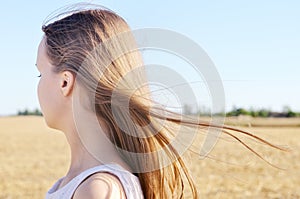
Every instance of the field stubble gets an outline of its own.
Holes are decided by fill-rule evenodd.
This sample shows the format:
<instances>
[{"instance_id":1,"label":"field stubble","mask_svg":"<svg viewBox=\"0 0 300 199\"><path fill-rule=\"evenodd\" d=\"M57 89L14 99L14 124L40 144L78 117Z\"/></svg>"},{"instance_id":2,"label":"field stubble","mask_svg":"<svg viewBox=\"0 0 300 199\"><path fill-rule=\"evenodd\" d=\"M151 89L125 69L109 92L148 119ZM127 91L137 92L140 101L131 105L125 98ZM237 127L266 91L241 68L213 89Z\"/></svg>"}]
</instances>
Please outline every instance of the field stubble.
<instances>
[{"instance_id":1,"label":"field stubble","mask_svg":"<svg viewBox=\"0 0 300 199\"><path fill-rule=\"evenodd\" d=\"M200 198L290 198L295 199L300 197L300 127L296 125L285 125L284 121L280 121L282 125L278 125L278 121L274 120L267 120L268 124L267 127L263 127L264 120L258 120L250 122L260 123L259 127L240 127L246 130L250 131L276 144L282 145L286 145L292 150L289 152L282 152L258 143L246 137L241 137L248 143L266 159L281 169L271 166L253 154L239 143L229 138L223 134L209 156L204 159L188 151L185 155L190 170L199 190ZM25 199L43 198L46 192L58 178L62 177L66 173L69 162L69 152L67 144L63 134L47 128L42 117L12 117L0 118L0 199L20 198ZM195 146L201 145L205 135L198 137L195 141ZM230 124L238 126L241 121L232 119ZM292 122L288 121L293 124L300 123L298 120ZM241 125L246 126L244 121Z\"/></svg>"}]
</instances>

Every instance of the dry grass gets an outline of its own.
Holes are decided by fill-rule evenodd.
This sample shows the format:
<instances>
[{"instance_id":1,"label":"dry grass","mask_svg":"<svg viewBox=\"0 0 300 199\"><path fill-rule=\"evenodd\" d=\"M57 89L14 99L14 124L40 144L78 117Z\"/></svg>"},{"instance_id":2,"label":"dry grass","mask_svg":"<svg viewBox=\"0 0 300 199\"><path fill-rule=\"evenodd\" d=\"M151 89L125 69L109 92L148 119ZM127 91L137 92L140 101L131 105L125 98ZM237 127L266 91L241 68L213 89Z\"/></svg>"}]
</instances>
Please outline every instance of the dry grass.
<instances>
[{"instance_id":1,"label":"dry grass","mask_svg":"<svg viewBox=\"0 0 300 199\"><path fill-rule=\"evenodd\" d=\"M188 164L199 189L200 197L205 198L300 198L300 127L283 125L284 127L279 128L271 127L258 127L246 128L261 136L276 143L289 145L292 151L288 153L283 153L252 141L248 139L245 140L266 158L277 166L286 169L281 170L269 165L255 156L241 145L225 136L220 140L210 155L211 158L201 159L193 154L190 155L193 161ZM58 178L64 175L67 170L69 158L69 153L65 139L63 135L47 128L44 123L43 118L39 117L14 117L10 118L0 118L0 199L17 198L27 199L43 198L46 192ZM203 137L196 144L201 144ZM273 120L274 125L279 121Z\"/></svg>"},{"instance_id":2,"label":"dry grass","mask_svg":"<svg viewBox=\"0 0 300 199\"><path fill-rule=\"evenodd\" d=\"M62 134L53 131L47 128L42 117L15 117L11 118L0 118L0 177L1 181L0 186L0 199L31 198L44 198L46 191L58 177L64 175L67 169L68 163L68 152L67 144Z\"/></svg>"}]
</instances>

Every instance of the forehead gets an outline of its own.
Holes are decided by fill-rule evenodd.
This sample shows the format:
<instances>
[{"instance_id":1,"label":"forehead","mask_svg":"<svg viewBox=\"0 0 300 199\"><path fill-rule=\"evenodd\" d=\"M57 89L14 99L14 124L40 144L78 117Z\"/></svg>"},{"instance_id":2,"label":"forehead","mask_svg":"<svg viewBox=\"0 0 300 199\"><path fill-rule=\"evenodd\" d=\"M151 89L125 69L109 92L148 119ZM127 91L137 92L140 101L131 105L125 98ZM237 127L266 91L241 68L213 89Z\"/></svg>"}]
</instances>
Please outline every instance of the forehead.
<instances>
[{"instance_id":1,"label":"forehead","mask_svg":"<svg viewBox=\"0 0 300 199\"><path fill-rule=\"evenodd\" d=\"M37 61L36 62L38 66L45 65L43 64L49 63L48 56L47 58L46 51L46 47L45 42L46 40L44 36L40 43L38 47L37 57Z\"/></svg>"}]
</instances>

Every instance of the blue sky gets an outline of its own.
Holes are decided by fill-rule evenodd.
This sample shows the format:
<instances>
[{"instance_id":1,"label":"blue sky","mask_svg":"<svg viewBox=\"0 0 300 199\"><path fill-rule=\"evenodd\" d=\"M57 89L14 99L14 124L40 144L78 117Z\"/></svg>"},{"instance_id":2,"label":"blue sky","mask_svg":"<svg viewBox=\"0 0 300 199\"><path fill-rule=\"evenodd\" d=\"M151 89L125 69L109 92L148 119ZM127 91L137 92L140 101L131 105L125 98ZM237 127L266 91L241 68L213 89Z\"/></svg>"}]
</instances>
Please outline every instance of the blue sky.
<instances>
[{"instance_id":1,"label":"blue sky","mask_svg":"<svg viewBox=\"0 0 300 199\"><path fill-rule=\"evenodd\" d=\"M226 99L226 109L230 110L234 105L247 108L268 108L281 111L284 106L290 106L293 110L300 111L300 26L300 2L295 0L279 1L266 0L262 1L254 0L250 2L238 1L173 1L169 0L163 1L154 0L141 3L137 1L88 1L103 5L115 11L125 19L133 29L137 28L154 27L170 29L185 35L199 44L207 53L215 64L224 84ZM38 72L35 68L37 46L42 36L41 26L45 18L53 11L67 4L75 3L80 1L69 1L55 0L46 2L30 0L26 1L6 1L1 3L0 14L0 24L1 30L0 45L1 66L0 81L1 100L0 107L0 115L13 114L26 108L33 109L39 107L36 91Z\"/></svg>"}]
</instances>

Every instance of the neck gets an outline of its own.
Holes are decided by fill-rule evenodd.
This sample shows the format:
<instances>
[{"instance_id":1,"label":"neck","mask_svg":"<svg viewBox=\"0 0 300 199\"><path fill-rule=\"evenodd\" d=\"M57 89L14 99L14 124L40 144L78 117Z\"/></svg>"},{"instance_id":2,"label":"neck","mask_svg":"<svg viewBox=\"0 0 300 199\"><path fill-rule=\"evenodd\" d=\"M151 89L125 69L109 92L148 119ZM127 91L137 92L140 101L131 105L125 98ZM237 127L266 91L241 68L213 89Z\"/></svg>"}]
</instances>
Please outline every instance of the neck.
<instances>
[{"instance_id":1,"label":"neck","mask_svg":"<svg viewBox=\"0 0 300 199\"><path fill-rule=\"evenodd\" d=\"M119 155L114 146L110 141L106 135L108 133L108 129L102 124L100 127L98 120L96 122L89 113L84 115L86 116L80 118L80 122L70 122L69 128L64 130L66 137L70 147L71 153L71 161L70 165L69 170L66 176L67 182L85 170L90 168L104 164L115 163L130 171L130 168L123 160Z\"/></svg>"}]
</instances>

